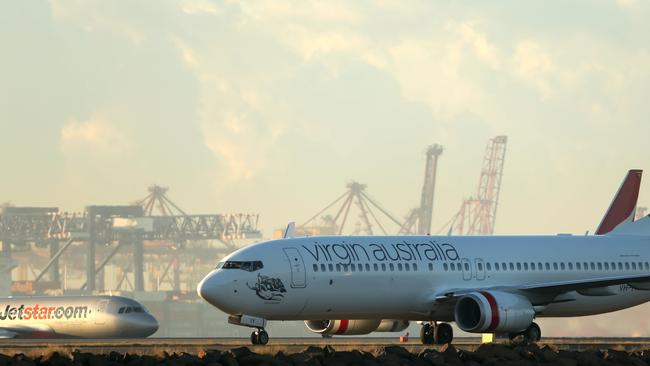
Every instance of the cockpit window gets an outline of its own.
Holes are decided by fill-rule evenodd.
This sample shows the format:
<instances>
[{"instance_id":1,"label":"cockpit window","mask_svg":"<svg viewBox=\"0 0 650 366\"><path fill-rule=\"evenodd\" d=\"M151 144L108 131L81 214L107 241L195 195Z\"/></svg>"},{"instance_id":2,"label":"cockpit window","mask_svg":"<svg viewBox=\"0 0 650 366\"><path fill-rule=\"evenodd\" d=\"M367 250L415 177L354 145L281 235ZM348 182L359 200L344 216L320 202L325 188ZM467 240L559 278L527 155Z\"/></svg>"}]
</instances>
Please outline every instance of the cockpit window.
<instances>
[{"instance_id":1,"label":"cockpit window","mask_svg":"<svg viewBox=\"0 0 650 366\"><path fill-rule=\"evenodd\" d=\"M226 261L223 265L222 269L241 269L246 271L253 272L263 268L263 263L260 261Z\"/></svg>"},{"instance_id":2,"label":"cockpit window","mask_svg":"<svg viewBox=\"0 0 650 366\"><path fill-rule=\"evenodd\" d=\"M132 312L133 308L131 307L126 307L125 313L129 313Z\"/></svg>"},{"instance_id":3,"label":"cockpit window","mask_svg":"<svg viewBox=\"0 0 650 366\"><path fill-rule=\"evenodd\" d=\"M142 313L143 312L143 308L141 307L135 307L133 308L134 312L138 313Z\"/></svg>"},{"instance_id":4,"label":"cockpit window","mask_svg":"<svg viewBox=\"0 0 650 366\"><path fill-rule=\"evenodd\" d=\"M118 311L119 314L123 314L125 310L125 307L120 307Z\"/></svg>"}]
</instances>

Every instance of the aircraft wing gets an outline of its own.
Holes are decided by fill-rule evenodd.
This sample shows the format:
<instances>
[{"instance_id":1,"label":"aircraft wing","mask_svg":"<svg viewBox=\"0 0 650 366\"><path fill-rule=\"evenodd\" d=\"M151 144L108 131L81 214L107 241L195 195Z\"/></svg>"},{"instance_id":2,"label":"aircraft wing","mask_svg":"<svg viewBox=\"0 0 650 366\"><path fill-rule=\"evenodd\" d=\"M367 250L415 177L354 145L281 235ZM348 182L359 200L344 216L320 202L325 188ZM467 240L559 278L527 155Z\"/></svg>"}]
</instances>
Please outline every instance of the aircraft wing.
<instances>
[{"instance_id":1,"label":"aircraft wing","mask_svg":"<svg viewBox=\"0 0 650 366\"><path fill-rule=\"evenodd\" d=\"M642 275L612 276L587 279L563 281L539 283L515 286L499 286L476 288L465 288L449 289L441 292L435 295L435 301L439 303L453 301L468 293L476 291L500 291L516 293L529 297L544 296L555 296L572 291L576 291L585 290L609 286L636 283L643 283L646 287L650 288L650 274L644 274Z\"/></svg>"}]
</instances>

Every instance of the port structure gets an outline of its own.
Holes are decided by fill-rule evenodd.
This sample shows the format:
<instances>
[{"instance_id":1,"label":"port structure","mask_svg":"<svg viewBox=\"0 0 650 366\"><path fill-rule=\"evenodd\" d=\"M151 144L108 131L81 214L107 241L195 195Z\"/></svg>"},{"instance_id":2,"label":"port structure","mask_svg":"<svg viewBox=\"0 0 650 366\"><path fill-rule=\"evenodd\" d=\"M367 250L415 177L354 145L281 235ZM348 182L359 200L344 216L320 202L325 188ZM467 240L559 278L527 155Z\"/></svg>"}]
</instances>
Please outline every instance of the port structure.
<instances>
[{"instance_id":1,"label":"port structure","mask_svg":"<svg viewBox=\"0 0 650 366\"><path fill-rule=\"evenodd\" d=\"M426 235L431 233L431 228L433 216L433 208L436 178L437 174L438 160L443 151L443 147L437 144L433 144L427 148L425 155L425 166L424 181L421 194L420 206L412 209L407 216L406 220L400 228L398 234L413 234Z\"/></svg>"},{"instance_id":2,"label":"port structure","mask_svg":"<svg viewBox=\"0 0 650 366\"><path fill-rule=\"evenodd\" d=\"M463 201L459 210L443 227L439 232L448 227L449 233L460 235L490 235L494 233L498 205L505 159L507 142L507 136L499 135L489 140L486 148L479 180L478 190L476 195L464 200Z\"/></svg>"},{"instance_id":3,"label":"port structure","mask_svg":"<svg viewBox=\"0 0 650 366\"><path fill-rule=\"evenodd\" d=\"M355 205L359 213L358 215L359 219L351 234L356 235L362 234L373 235L380 232L385 235L388 235L387 225L380 220L380 218L386 219L392 224L400 228L403 224L374 199L370 197L366 191L367 185L352 181L346 185L347 190L344 193L296 228L297 235L342 235L349 219L352 206ZM326 213L331 209L337 205L340 205L333 216Z\"/></svg>"},{"instance_id":4,"label":"port structure","mask_svg":"<svg viewBox=\"0 0 650 366\"><path fill-rule=\"evenodd\" d=\"M262 237L258 228L259 214L210 214L198 215L186 214L165 196L166 189L153 185L149 190L150 194L137 204L122 206L87 206L83 212L63 212L55 207L16 207L6 204L0 209L0 240L3 244L0 259L0 277L6 280L0 286L0 291L6 291L7 277L11 282L11 271L16 265L12 258L13 254L28 254L27 262L33 273L33 280L18 284L18 292L30 294L61 288L59 260L65 255L75 258L73 262L78 268L85 264L85 282L78 289L83 292L92 292L96 290L105 290L101 278L98 284L98 275L118 253L131 258L129 265L122 264L126 269L118 287L129 281L126 272L133 272L132 291L144 291L144 279L145 255L171 255L176 259L167 262L167 271L178 264L178 252L182 252L186 243L213 241L221 245L202 245L198 248L192 248L193 257L213 259L234 250L234 239L257 239ZM31 267L34 263L29 255L49 247L49 258L42 268L35 270ZM161 201L168 204L163 215L156 215L153 208L160 208ZM171 245L149 245L145 253L145 243L174 243ZM178 277L175 276L174 290L179 290ZM85 253L85 261L79 257Z\"/></svg>"}]
</instances>

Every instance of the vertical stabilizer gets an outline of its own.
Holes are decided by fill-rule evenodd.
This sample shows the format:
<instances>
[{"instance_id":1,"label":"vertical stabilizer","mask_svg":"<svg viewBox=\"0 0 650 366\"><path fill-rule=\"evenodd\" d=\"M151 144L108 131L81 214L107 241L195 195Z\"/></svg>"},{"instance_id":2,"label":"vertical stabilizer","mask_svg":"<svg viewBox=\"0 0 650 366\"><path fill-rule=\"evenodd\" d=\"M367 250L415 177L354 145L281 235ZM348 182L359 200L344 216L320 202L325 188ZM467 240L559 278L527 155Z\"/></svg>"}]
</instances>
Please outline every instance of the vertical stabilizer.
<instances>
[{"instance_id":1,"label":"vertical stabilizer","mask_svg":"<svg viewBox=\"0 0 650 366\"><path fill-rule=\"evenodd\" d=\"M602 220L595 233L597 235L607 234L620 224L626 222L631 222L634 218L637 200L639 192L642 173L642 170L630 170L625 178L618 191L611 203L609 208Z\"/></svg>"}]
</instances>

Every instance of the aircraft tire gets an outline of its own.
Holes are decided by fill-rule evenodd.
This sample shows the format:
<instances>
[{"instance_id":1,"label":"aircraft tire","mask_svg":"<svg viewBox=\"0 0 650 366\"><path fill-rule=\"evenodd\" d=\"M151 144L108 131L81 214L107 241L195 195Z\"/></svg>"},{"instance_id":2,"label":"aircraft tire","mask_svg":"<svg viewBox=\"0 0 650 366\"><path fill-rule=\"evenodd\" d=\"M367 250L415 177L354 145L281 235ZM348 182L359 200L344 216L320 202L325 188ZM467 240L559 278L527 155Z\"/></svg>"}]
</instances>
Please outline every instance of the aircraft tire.
<instances>
[{"instance_id":1,"label":"aircraft tire","mask_svg":"<svg viewBox=\"0 0 650 366\"><path fill-rule=\"evenodd\" d=\"M534 322L522 333L524 337L524 339L528 342L538 342L541 338L541 330L539 326L535 323Z\"/></svg>"},{"instance_id":2,"label":"aircraft tire","mask_svg":"<svg viewBox=\"0 0 650 366\"><path fill-rule=\"evenodd\" d=\"M252 333L250 339L252 344L255 345L259 344L258 337L258 332L257 330L253 332Z\"/></svg>"},{"instance_id":3,"label":"aircraft tire","mask_svg":"<svg viewBox=\"0 0 650 366\"><path fill-rule=\"evenodd\" d=\"M444 344L451 343L453 339L453 330L451 326L447 323L439 323L435 328L433 334L434 344Z\"/></svg>"},{"instance_id":4,"label":"aircraft tire","mask_svg":"<svg viewBox=\"0 0 650 366\"><path fill-rule=\"evenodd\" d=\"M269 338L269 337L268 333L264 330L260 330L257 336L257 340L258 344L263 345L264 345L268 344Z\"/></svg>"},{"instance_id":5,"label":"aircraft tire","mask_svg":"<svg viewBox=\"0 0 650 366\"><path fill-rule=\"evenodd\" d=\"M434 342L434 329L432 325L428 323L426 323L422 325L420 333L420 337L422 344L433 344Z\"/></svg>"}]
</instances>

